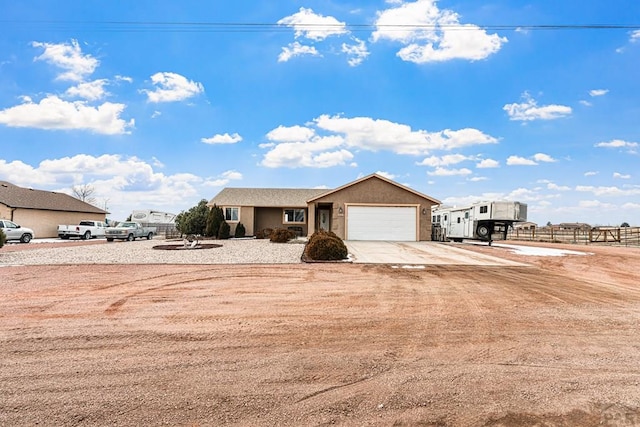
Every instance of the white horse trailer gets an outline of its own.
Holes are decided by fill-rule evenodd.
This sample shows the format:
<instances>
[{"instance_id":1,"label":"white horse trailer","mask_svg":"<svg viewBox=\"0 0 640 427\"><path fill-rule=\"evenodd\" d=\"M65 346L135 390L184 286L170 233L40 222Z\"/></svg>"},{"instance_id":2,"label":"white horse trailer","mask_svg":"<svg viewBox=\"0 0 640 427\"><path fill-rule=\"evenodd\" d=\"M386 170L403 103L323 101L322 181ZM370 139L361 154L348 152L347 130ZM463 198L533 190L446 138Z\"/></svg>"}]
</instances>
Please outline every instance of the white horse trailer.
<instances>
[{"instance_id":1,"label":"white horse trailer","mask_svg":"<svg viewBox=\"0 0 640 427\"><path fill-rule=\"evenodd\" d=\"M491 243L494 234L500 233L506 241L508 229L516 222L523 222L527 220L527 207L526 203L503 201L473 203L471 206L453 208L440 206L432 208L432 240L441 241L461 241L465 239L471 239L487 241Z\"/></svg>"},{"instance_id":2,"label":"white horse trailer","mask_svg":"<svg viewBox=\"0 0 640 427\"><path fill-rule=\"evenodd\" d=\"M131 215L131 221L147 224L170 224L175 222L176 215L171 213L157 211L151 210L134 210Z\"/></svg>"}]
</instances>

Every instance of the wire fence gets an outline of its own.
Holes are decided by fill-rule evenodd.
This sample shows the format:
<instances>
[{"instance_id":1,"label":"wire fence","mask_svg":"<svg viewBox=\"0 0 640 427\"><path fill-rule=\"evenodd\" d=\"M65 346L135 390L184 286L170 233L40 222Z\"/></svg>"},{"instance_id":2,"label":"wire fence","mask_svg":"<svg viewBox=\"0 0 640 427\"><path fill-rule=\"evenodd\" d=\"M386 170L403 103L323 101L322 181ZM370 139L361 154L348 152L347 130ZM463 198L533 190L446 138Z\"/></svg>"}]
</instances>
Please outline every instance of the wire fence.
<instances>
[{"instance_id":1,"label":"wire fence","mask_svg":"<svg viewBox=\"0 0 640 427\"><path fill-rule=\"evenodd\" d=\"M608 227L574 228L540 227L527 229L516 228L510 229L507 238L511 240L533 241L577 244L604 244L630 246L640 246L640 227Z\"/></svg>"}]
</instances>

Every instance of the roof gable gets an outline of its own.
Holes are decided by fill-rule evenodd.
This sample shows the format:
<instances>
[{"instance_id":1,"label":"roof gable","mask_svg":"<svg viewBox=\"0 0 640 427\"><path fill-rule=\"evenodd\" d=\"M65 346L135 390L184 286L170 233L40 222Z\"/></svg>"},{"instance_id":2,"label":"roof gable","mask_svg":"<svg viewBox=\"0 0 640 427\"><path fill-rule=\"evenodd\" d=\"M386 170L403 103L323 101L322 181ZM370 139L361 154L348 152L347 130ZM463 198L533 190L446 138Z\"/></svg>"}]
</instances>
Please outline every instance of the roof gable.
<instances>
[{"instance_id":1,"label":"roof gable","mask_svg":"<svg viewBox=\"0 0 640 427\"><path fill-rule=\"evenodd\" d=\"M67 194L21 187L12 184L4 181L0 181L0 203L12 208L32 209L75 212L90 213L102 213L107 214L108 212L92 205L75 198Z\"/></svg>"},{"instance_id":2,"label":"roof gable","mask_svg":"<svg viewBox=\"0 0 640 427\"><path fill-rule=\"evenodd\" d=\"M408 192L430 201L434 204L441 204L441 202L436 199L416 191L412 189L382 176L374 173L344 185L333 190L326 191L311 198L306 201L311 202L317 199L336 193L345 189L356 185L368 180L377 179L387 183Z\"/></svg>"}]
</instances>

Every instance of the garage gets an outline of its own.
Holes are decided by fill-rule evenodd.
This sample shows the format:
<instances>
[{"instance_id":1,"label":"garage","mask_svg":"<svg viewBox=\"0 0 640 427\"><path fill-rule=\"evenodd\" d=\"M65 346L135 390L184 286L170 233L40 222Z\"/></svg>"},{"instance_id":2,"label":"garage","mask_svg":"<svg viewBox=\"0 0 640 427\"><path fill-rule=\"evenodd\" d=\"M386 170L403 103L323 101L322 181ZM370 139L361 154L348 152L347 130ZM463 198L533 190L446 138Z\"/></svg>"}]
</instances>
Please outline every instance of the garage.
<instances>
[{"instance_id":1,"label":"garage","mask_svg":"<svg viewBox=\"0 0 640 427\"><path fill-rule=\"evenodd\" d=\"M347 206L347 225L346 240L366 240L389 241L418 241L417 224L417 206L355 206Z\"/></svg>"}]
</instances>

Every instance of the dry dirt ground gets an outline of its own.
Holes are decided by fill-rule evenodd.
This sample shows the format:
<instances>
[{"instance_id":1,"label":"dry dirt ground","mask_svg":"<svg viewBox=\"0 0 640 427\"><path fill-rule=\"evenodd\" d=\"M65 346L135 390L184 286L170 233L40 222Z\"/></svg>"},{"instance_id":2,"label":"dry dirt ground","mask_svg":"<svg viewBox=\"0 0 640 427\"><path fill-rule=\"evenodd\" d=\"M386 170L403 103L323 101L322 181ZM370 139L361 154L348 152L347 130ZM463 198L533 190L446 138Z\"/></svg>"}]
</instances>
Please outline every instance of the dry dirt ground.
<instances>
[{"instance_id":1,"label":"dry dirt ground","mask_svg":"<svg viewBox=\"0 0 640 427\"><path fill-rule=\"evenodd\" d=\"M478 267L428 266L423 269L399 269L384 265L325 264L271 265L103 265L0 267L0 426L44 425L301 426L551 426L640 425L640 248L567 247L591 251L591 256L524 257L496 247L468 247L477 251L529 263L530 267Z\"/></svg>"}]
</instances>

